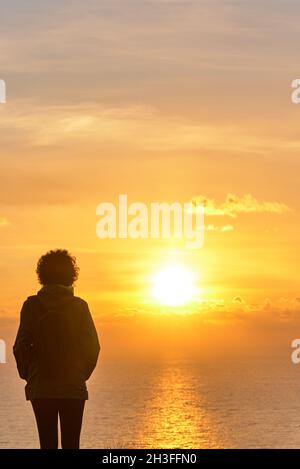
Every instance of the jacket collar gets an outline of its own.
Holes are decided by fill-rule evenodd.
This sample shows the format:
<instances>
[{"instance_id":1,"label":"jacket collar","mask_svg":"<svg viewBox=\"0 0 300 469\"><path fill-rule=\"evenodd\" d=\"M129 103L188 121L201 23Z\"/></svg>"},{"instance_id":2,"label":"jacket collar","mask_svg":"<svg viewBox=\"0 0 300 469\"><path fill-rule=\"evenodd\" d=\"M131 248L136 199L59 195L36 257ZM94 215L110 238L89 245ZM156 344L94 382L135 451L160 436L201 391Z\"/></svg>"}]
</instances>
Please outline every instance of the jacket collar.
<instances>
[{"instance_id":1,"label":"jacket collar","mask_svg":"<svg viewBox=\"0 0 300 469\"><path fill-rule=\"evenodd\" d=\"M51 284L43 286L38 293L41 294L52 294L64 296L73 296L74 294L74 290L73 286L66 286L58 284Z\"/></svg>"}]
</instances>

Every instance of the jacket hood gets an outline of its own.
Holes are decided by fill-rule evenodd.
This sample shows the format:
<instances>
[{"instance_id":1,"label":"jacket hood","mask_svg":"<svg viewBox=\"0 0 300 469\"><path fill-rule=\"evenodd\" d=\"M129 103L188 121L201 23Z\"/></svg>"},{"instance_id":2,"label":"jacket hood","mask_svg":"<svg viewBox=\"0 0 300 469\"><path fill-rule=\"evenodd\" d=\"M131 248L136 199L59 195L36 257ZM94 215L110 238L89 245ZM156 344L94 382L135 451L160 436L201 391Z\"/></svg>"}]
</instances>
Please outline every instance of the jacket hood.
<instances>
[{"instance_id":1,"label":"jacket hood","mask_svg":"<svg viewBox=\"0 0 300 469\"><path fill-rule=\"evenodd\" d=\"M66 305L72 301L74 297L74 291L73 287L68 287L61 285L46 285L39 290L37 295L39 299L44 306L48 311L55 311Z\"/></svg>"}]
</instances>

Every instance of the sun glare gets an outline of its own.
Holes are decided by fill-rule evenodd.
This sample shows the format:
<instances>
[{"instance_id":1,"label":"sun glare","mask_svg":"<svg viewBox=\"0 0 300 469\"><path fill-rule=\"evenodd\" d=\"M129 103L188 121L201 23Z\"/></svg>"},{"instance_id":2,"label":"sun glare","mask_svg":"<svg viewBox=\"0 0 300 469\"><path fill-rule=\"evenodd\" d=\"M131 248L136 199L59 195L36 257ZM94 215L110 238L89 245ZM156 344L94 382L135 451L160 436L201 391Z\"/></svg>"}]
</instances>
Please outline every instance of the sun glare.
<instances>
[{"instance_id":1,"label":"sun glare","mask_svg":"<svg viewBox=\"0 0 300 469\"><path fill-rule=\"evenodd\" d=\"M153 297L161 304L171 306L179 306L188 303L194 296L197 290L194 284L193 275L183 267L176 265L170 265L158 272L153 279Z\"/></svg>"}]
</instances>

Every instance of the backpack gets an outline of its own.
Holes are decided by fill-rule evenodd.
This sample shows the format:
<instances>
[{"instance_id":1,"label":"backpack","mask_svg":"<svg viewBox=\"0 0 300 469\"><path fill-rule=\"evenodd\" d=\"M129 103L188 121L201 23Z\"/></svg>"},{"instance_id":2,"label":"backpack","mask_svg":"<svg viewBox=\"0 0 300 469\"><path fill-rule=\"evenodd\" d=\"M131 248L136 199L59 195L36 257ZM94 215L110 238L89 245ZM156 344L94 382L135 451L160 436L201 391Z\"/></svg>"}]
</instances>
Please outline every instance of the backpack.
<instances>
[{"instance_id":1,"label":"backpack","mask_svg":"<svg viewBox=\"0 0 300 469\"><path fill-rule=\"evenodd\" d=\"M36 344L36 351L38 370L39 376L44 379L52 381L57 381L65 380L71 372L74 363L76 352L76 339L74 336L74 329L70 320L70 302L61 304L52 309L48 309L39 299L38 309L39 311L36 332L37 337Z\"/></svg>"}]
</instances>

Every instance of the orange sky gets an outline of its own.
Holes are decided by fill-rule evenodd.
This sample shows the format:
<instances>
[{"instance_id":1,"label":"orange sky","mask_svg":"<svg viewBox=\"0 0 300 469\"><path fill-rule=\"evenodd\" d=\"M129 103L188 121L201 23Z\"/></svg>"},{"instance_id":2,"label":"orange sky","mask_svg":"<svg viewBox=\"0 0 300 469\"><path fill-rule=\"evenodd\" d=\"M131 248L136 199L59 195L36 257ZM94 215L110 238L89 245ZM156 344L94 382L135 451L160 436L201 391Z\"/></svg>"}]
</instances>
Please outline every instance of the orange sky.
<instances>
[{"instance_id":1,"label":"orange sky","mask_svg":"<svg viewBox=\"0 0 300 469\"><path fill-rule=\"evenodd\" d=\"M8 91L7 104L0 106L1 161L0 214L1 261L1 317L17 316L22 300L38 288L34 272L37 257L49 248L66 247L77 256L81 269L77 292L88 300L97 320L125 325L135 319L170 311L154 303L149 294L149 279L154 271L174 258L174 247L177 261L197 272L201 294L185 311L211 324L238 323L244 317L251 324L260 320L277 323L294 319L299 311L299 188L300 106L290 103L291 81L299 75L297 42L299 5L294 2L276 2L271 10L268 2L256 3L209 1L106 1L68 2L27 2L27 7L15 0L2 8L4 25L0 33L1 78L5 79ZM195 198L209 200L214 210L206 214L206 231L204 248L188 253L180 243L123 240L103 241L96 237L96 206L102 201L116 201L120 193L127 194L131 202L176 201L183 203ZM233 214L228 207L228 194L235 194L239 209Z\"/></svg>"}]
</instances>

